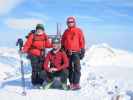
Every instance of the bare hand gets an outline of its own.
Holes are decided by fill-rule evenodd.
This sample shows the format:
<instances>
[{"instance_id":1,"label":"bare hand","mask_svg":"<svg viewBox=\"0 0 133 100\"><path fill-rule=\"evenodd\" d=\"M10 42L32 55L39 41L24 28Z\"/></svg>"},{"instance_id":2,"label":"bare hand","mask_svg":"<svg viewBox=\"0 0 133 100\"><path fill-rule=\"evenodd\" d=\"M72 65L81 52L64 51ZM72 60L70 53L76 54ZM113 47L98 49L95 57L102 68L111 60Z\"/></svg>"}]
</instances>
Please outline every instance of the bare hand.
<instances>
[{"instance_id":1,"label":"bare hand","mask_svg":"<svg viewBox=\"0 0 133 100\"><path fill-rule=\"evenodd\" d=\"M59 69L56 68L50 68L49 72L55 72Z\"/></svg>"}]
</instances>

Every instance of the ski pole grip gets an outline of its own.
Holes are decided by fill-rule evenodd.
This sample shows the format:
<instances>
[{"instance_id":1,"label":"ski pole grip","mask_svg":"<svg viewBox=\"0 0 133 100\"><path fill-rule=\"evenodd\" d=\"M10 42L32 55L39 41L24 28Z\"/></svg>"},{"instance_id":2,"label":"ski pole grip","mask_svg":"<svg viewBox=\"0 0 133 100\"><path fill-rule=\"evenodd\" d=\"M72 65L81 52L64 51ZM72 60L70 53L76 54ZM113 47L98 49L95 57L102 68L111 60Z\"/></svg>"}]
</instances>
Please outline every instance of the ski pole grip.
<instances>
[{"instance_id":1,"label":"ski pole grip","mask_svg":"<svg viewBox=\"0 0 133 100\"><path fill-rule=\"evenodd\" d=\"M20 52L23 46L23 39L19 38L16 43L16 46L20 46L19 47Z\"/></svg>"}]
</instances>

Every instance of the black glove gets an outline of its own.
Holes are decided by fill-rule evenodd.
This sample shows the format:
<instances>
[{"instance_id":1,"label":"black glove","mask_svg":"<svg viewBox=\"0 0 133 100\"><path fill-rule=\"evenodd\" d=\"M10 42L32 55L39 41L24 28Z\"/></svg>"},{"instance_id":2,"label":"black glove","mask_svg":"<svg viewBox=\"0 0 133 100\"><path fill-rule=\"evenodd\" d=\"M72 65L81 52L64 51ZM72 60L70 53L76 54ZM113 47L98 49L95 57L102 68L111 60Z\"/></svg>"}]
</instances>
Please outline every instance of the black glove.
<instances>
[{"instance_id":1,"label":"black glove","mask_svg":"<svg viewBox=\"0 0 133 100\"><path fill-rule=\"evenodd\" d=\"M69 50L67 50L66 53L69 58L72 54L73 53Z\"/></svg>"},{"instance_id":2,"label":"black glove","mask_svg":"<svg viewBox=\"0 0 133 100\"><path fill-rule=\"evenodd\" d=\"M85 49L83 48L81 48L80 53L80 59L82 60L84 57L85 53Z\"/></svg>"},{"instance_id":3,"label":"black glove","mask_svg":"<svg viewBox=\"0 0 133 100\"><path fill-rule=\"evenodd\" d=\"M61 46L61 50L65 51L65 48L62 44Z\"/></svg>"}]
</instances>

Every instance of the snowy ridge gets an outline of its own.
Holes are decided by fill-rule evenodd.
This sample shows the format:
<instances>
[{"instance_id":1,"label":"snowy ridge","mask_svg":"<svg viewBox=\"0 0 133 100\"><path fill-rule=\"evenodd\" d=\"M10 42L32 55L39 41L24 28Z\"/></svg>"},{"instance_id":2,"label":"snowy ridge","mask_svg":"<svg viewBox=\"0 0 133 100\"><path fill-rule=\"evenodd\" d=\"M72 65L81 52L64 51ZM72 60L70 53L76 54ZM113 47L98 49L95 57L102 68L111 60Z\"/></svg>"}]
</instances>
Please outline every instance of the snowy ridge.
<instances>
[{"instance_id":1,"label":"snowy ridge","mask_svg":"<svg viewBox=\"0 0 133 100\"><path fill-rule=\"evenodd\" d=\"M113 66L126 67L133 67L132 64L133 66L133 60L132 62L133 57L133 53L130 53L126 51L114 49L112 48L107 44L103 43L103 44L94 45L91 47L87 49L87 51L85 61L87 61L89 65L96 66L103 66L103 65L107 66L105 65L110 66L108 65L112 66L115 65Z\"/></svg>"}]
</instances>

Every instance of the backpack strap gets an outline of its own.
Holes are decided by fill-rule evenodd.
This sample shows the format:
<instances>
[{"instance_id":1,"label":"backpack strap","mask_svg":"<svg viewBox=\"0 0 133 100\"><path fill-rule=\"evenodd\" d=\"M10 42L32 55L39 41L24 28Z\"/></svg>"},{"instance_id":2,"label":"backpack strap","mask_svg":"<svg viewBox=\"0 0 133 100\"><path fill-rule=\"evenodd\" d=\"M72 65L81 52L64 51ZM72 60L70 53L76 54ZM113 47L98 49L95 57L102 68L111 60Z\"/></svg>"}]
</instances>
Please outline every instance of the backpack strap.
<instances>
[{"instance_id":1,"label":"backpack strap","mask_svg":"<svg viewBox=\"0 0 133 100\"><path fill-rule=\"evenodd\" d=\"M34 43L34 41L42 41L47 41L47 38L46 38L44 33L44 39L40 40L39 39L37 40L36 37L38 35L34 34L33 35L32 43Z\"/></svg>"},{"instance_id":2,"label":"backpack strap","mask_svg":"<svg viewBox=\"0 0 133 100\"><path fill-rule=\"evenodd\" d=\"M44 35L44 39L40 40L36 40L36 34L32 33L33 35L31 48L29 49L37 49L39 48L37 48L33 45L35 41L43 41L43 42L44 43L44 41L47 41L46 36L45 38L45 33ZM41 49L38 50L41 50L41 55L44 56L45 54L45 50L43 49ZM44 48L44 44L43 45L43 48Z\"/></svg>"}]
</instances>

